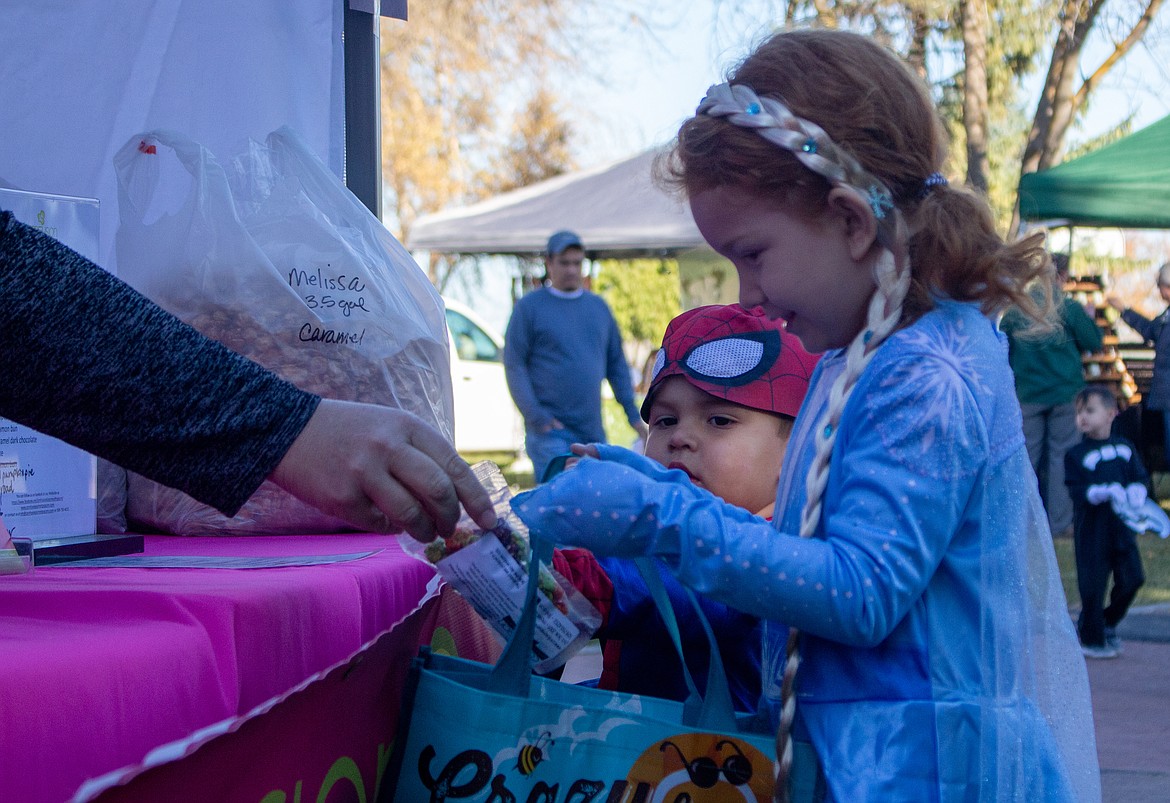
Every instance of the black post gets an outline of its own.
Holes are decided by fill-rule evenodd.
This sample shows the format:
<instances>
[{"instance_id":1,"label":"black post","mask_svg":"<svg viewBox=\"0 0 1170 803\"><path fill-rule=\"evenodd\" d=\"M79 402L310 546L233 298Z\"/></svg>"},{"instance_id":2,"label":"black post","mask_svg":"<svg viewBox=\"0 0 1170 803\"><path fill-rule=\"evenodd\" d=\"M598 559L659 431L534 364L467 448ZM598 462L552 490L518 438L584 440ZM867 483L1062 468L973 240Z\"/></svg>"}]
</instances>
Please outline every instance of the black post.
<instances>
[{"instance_id":1,"label":"black post","mask_svg":"<svg viewBox=\"0 0 1170 803\"><path fill-rule=\"evenodd\" d=\"M344 4L345 136L344 177L347 188L381 220L382 214L381 140L380 121L380 0L366 0L365 6L373 5L372 12L352 9L349 0L339 0Z\"/></svg>"}]
</instances>

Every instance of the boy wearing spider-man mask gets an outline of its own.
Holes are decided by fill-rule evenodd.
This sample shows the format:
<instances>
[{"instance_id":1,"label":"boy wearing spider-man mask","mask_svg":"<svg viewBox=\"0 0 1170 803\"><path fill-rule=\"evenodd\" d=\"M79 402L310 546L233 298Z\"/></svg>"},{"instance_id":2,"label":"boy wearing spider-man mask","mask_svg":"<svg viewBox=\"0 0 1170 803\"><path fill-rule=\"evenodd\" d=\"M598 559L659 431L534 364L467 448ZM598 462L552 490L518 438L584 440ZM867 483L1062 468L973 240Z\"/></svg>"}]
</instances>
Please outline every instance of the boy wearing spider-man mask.
<instances>
[{"instance_id":1,"label":"boy wearing spider-man mask","mask_svg":"<svg viewBox=\"0 0 1170 803\"><path fill-rule=\"evenodd\" d=\"M641 414L649 427L645 455L678 472L677 481L693 483L731 503L770 519L787 441L817 358L805 351L798 339L786 332L782 321L771 321L758 309L748 311L737 305L717 305L688 310L675 318L667 327ZM605 642L601 688L681 700L688 694L677 657L646 586L633 562L613 557L597 561L587 551L566 549L554 555L555 567L596 603L605 618L598 636ZM741 711L755 711L760 694L760 662L765 633L757 618L699 596L700 603L718 638L735 705ZM702 689L706 679L706 637L677 578L660 567L660 574L675 607L691 671ZM783 641L767 646L783 650Z\"/></svg>"}]
</instances>

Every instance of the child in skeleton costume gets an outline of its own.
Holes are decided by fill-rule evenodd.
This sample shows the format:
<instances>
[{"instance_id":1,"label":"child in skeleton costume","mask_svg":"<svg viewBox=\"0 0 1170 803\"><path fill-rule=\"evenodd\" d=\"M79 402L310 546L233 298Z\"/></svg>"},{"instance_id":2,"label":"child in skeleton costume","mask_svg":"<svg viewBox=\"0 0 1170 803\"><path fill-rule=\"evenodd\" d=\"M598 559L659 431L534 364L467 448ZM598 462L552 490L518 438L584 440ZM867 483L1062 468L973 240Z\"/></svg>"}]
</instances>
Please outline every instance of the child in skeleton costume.
<instances>
[{"instance_id":1,"label":"child in skeleton costume","mask_svg":"<svg viewBox=\"0 0 1170 803\"><path fill-rule=\"evenodd\" d=\"M701 487L720 498L770 521L784 452L816 361L779 321L769 320L760 309L748 311L737 305L714 305L688 310L672 320L666 330L640 416L650 426L644 454L673 471L670 482ZM670 636L635 563L618 557L596 560L585 550L556 550L554 566L593 602L603 615L603 625L596 635L605 642L600 688L684 701L688 692ZM736 710L755 712L761 699L760 668L763 628L758 617L700 596L696 599L716 635ZM659 571L677 616L688 665L700 688L705 687L707 674L707 637L680 582L659 563ZM772 627L773 649L783 648L784 629Z\"/></svg>"},{"instance_id":2,"label":"child in skeleton costume","mask_svg":"<svg viewBox=\"0 0 1170 803\"><path fill-rule=\"evenodd\" d=\"M1112 424L1118 412L1117 399L1110 388L1100 385L1090 385L1080 391L1075 400L1077 425L1084 439L1065 454L1065 479L1074 507L1074 535L1077 582L1082 607L1077 626L1083 653L1089 658L1113 658L1120 654L1120 642L1116 630L1144 582L1145 577L1135 532L1130 523L1147 499L1149 477L1135 445L1124 437L1112 434ZM1105 606L1104 601L1111 575L1110 605Z\"/></svg>"},{"instance_id":3,"label":"child in skeleton costume","mask_svg":"<svg viewBox=\"0 0 1170 803\"><path fill-rule=\"evenodd\" d=\"M681 130L666 171L684 189L703 237L738 269L741 303L783 319L811 352L823 351L788 447L771 527L697 488L669 483L662 467L628 451L605 446L551 483L515 499L512 506L533 531L609 556L657 555L687 585L723 603L794 628L787 653L763 668L777 702L779 790L836 801L1098 801L1100 788L1087 679L1058 574L1049 531L1024 443L1004 337L994 320L1010 303L1043 317L1025 287L1050 269L1039 237L1005 245L982 197L947 185L941 174L946 144L927 91L907 67L871 39L841 31L804 30L776 33L743 62L726 83L713 87Z\"/></svg>"}]
</instances>

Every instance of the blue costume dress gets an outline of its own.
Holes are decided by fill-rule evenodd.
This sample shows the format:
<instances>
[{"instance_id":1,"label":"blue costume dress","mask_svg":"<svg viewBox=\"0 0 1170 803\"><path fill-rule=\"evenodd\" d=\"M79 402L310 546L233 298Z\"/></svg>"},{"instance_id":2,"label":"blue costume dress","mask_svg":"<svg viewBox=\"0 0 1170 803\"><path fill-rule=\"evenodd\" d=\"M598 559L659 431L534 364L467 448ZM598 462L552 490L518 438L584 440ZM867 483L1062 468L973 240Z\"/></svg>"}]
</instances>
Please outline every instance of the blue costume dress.
<instances>
[{"instance_id":1,"label":"blue costume dress","mask_svg":"<svg viewBox=\"0 0 1170 803\"><path fill-rule=\"evenodd\" d=\"M795 538L806 494L805 481L834 380L846 366L844 352L830 352L820 361L794 431L778 489L774 530L635 454L610 447L548 484L514 500L513 506L532 531L607 555L655 554L663 559L687 586L733 606L797 628L802 632L794 735L812 742L831 801L1098 800L1100 790L1088 685L1024 441L1005 339L975 305L946 301L883 343L858 380L839 425L820 520L814 538ZM776 694L783 656L765 655L765 692Z\"/></svg>"}]
</instances>

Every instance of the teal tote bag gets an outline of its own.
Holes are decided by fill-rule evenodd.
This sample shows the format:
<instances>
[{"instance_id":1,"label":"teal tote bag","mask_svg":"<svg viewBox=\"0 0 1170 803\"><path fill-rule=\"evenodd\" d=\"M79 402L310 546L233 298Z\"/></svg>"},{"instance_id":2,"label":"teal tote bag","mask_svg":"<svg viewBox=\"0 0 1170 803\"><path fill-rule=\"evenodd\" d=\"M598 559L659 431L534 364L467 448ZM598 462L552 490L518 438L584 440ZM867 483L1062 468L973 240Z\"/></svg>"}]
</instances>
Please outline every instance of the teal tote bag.
<instances>
[{"instance_id":1,"label":"teal tote bag","mask_svg":"<svg viewBox=\"0 0 1170 803\"><path fill-rule=\"evenodd\" d=\"M701 695L688 673L689 699L683 703L568 684L531 674L531 663L537 570L541 561L551 564L552 546L533 537L525 611L499 662L494 666L424 651L415 659L407 685L398 733L380 799L397 803L468 801L475 803L649 803L661 801L764 803L773 799L774 732L766 725L733 710L723 666L709 624L703 619L712 651L707 688ZM681 656L682 649L674 614L656 571L646 563L640 567Z\"/></svg>"}]
</instances>

